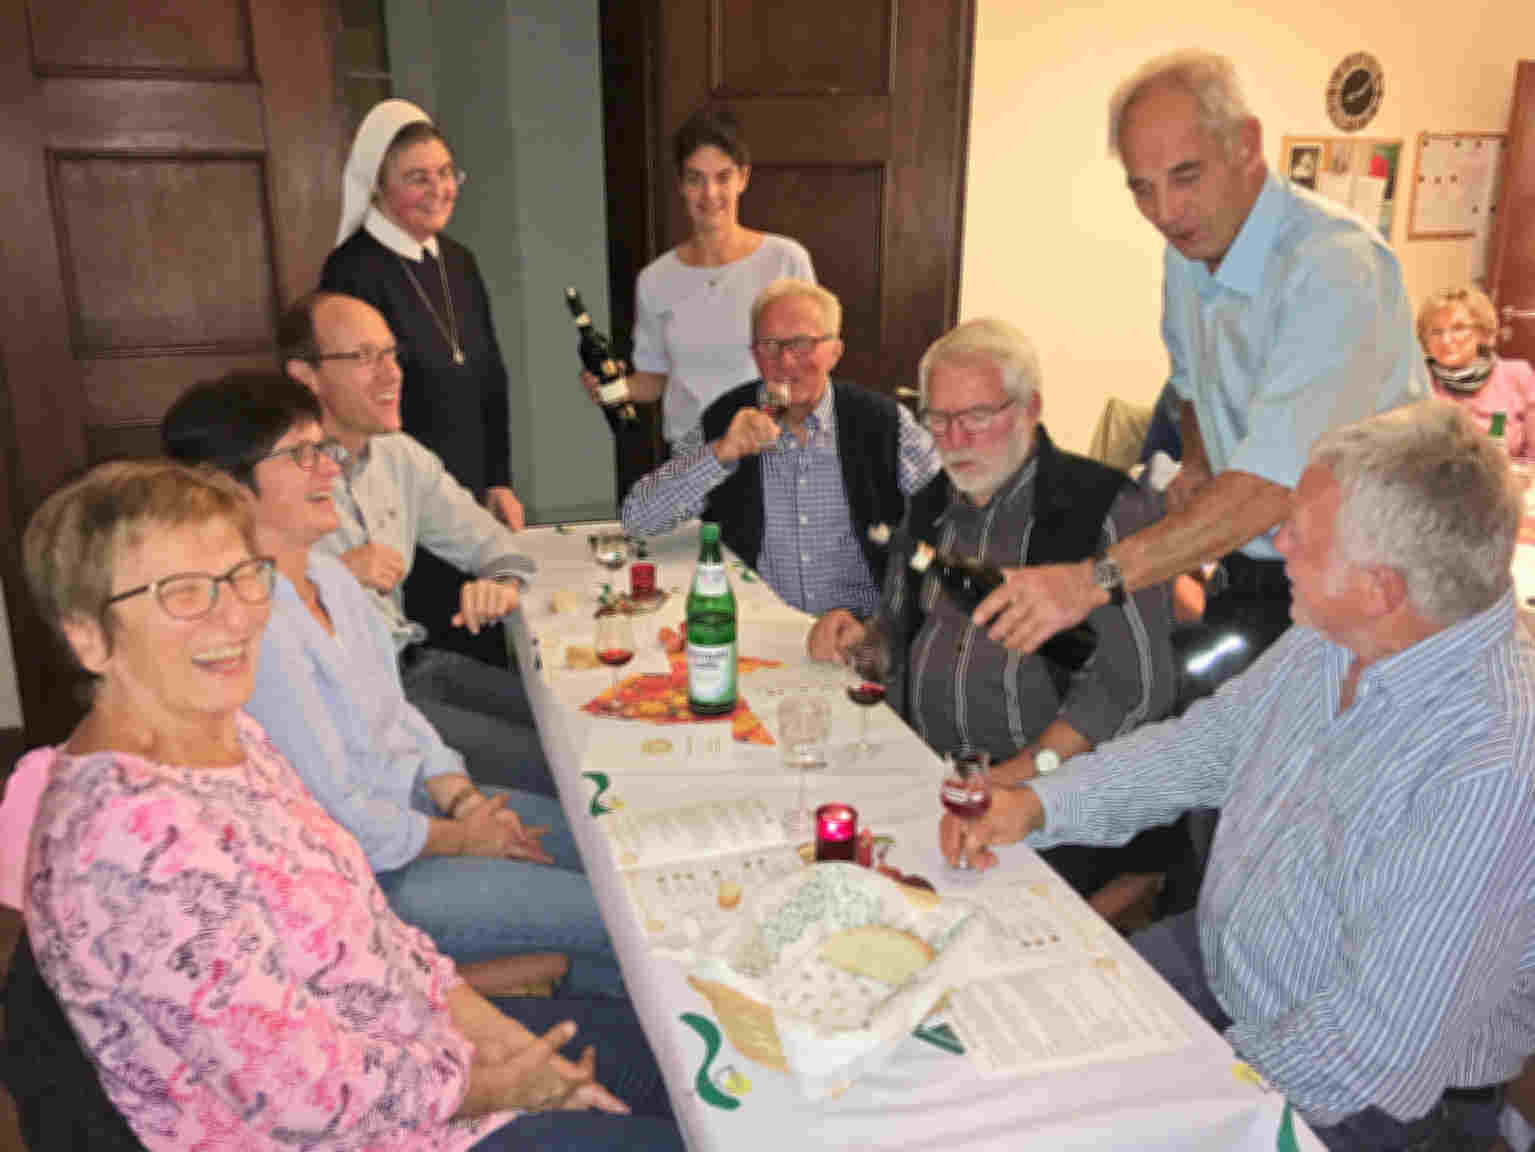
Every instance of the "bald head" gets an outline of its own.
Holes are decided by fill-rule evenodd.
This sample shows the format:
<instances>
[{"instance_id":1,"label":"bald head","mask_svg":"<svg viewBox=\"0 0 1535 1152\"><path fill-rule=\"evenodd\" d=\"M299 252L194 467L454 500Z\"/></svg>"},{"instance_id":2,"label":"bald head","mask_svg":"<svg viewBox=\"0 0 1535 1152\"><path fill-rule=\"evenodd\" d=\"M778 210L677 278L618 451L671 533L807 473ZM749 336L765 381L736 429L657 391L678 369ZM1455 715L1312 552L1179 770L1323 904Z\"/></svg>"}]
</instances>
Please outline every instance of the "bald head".
<instances>
[{"instance_id":1,"label":"bald head","mask_svg":"<svg viewBox=\"0 0 1535 1152\"><path fill-rule=\"evenodd\" d=\"M326 432L339 439L351 454L359 453L371 436L400 431L401 375L394 336L382 315L367 302L341 293L315 293L296 302L284 315L279 330L285 372L311 389L321 404Z\"/></svg>"}]
</instances>

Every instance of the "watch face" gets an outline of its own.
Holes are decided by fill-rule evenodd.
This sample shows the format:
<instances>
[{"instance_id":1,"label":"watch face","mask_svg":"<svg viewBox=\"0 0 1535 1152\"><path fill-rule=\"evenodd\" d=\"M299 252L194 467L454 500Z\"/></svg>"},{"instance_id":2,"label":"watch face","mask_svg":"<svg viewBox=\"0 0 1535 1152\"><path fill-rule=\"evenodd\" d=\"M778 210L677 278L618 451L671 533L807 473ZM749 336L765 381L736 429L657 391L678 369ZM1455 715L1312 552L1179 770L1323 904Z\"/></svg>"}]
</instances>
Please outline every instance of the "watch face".
<instances>
[{"instance_id":1,"label":"watch face","mask_svg":"<svg viewBox=\"0 0 1535 1152\"><path fill-rule=\"evenodd\" d=\"M1095 584L1102 589L1111 590L1122 584L1122 576L1117 562L1111 558L1104 556L1094 561L1092 573Z\"/></svg>"},{"instance_id":2,"label":"watch face","mask_svg":"<svg viewBox=\"0 0 1535 1152\"><path fill-rule=\"evenodd\" d=\"M1383 97L1383 72L1377 59L1368 53L1355 53L1345 58L1333 71L1326 90L1326 104L1330 118L1337 127L1346 132L1358 131L1372 120L1379 108Z\"/></svg>"}]
</instances>

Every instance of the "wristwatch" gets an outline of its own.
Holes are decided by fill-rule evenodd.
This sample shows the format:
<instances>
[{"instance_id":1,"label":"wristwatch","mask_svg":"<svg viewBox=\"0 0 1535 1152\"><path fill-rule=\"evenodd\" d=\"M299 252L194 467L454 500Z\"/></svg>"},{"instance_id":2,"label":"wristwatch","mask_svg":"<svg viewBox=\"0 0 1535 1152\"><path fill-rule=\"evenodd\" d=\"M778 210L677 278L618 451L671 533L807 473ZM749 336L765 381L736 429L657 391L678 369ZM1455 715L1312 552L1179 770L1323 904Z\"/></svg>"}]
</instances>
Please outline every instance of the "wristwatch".
<instances>
[{"instance_id":1,"label":"wristwatch","mask_svg":"<svg viewBox=\"0 0 1535 1152\"><path fill-rule=\"evenodd\" d=\"M1122 572L1117 562L1105 550L1093 557L1091 573L1094 584L1109 594L1111 604L1116 607L1124 606L1126 596Z\"/></svg>"},{"instance_id":2,"label":"wristwatch","mask_svg":"<svg viewBox=\"0 0 1535 1152\"><path fill-rule=\"evenodd\" d=\"M1034 765L1039 776L1048 776L1059 768L1061 763L1061 758L1055 750L1048 748L1041 748L1034 756Z\"/></svg>"}]
</instances>

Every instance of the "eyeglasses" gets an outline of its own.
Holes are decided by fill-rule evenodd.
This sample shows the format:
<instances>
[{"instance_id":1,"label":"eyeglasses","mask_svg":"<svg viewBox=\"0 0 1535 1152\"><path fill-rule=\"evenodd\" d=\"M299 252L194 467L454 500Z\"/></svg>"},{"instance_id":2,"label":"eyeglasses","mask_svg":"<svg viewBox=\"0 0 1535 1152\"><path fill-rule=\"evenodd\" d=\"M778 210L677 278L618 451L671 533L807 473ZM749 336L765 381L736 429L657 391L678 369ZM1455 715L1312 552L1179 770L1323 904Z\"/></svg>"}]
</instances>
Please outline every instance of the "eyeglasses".
<instances>
[{"instance_id":1,"label":"eyeglasses","mask_svg":"<svg viewBox=\"0 0 1535 1152\"><path fill-rule=\"evenodd\" d=\"M309 358L311 363L318 363L328 361L353 361L375 371L386 360L399 365L406 356L398 345L376 348L369 345L364 345L355 350L346 352L321 353Z\"/></svg>"},{"instance_id":2,"label":"eyeglasses","mask_svg":"<svg viewBox=\"0 0 1535 1152\"><path fill-rule=\"evenodd\" d=\"M816 336L802 335L782 339L764 338L755 339L752 346L758 355L771 359L780 354L790 354L801 359L821 343L836 338L833 334Z\"/></svg>"},{"instance_id":3,"label":"eyeglasses","mask_svg":"<svg viewBox=\"0 0 1535 1152\"><path fill-rule=\"evenodd\" d=\"M346 451L338 439L328 438L320 441L302 441L289 447L270 452L260 459L269 460L285 456L290 457L299 468L307 472L313 471L321 455L339 465L346 459Z\"/></svg>"},{"instance_id":4,"label":"eyeglasses","mask_svg":"<svg viewBox=\"0 0 1535 1152\"><path fill-rule=\"evenodd\" d=\"M942 437L948 433L951 424L956 425L968 435L980 435L987 431L1002 412L1014 405L1015 399L1009 398L1005 403L994 406L978 406L955 412L944 412L926 408L918 414L919 422L934 436Z\"/></svg>"},{"instance_id":5,"label":"eyeglasses","mask_svg":"<svg viewBox=\"0 0 1535 1152\"><path fill-rule=\"evenodd\" d=\"M275 567L272 557L260 556L241 561L222 575L203 573L177 573L109 597L103 602L102 610L114 603L148 592L152 593L163 610L174 619L193 620L206 616L217 604L219 583L227 583L238 600L253 605L269 602L275 581Z\"/></svg>"},{"instance_id":6,"label":"eyeglasses","mask_svg":"<svg viewBox=\"0 0 1535 1152\"><path fill-rule=\"evenodd\" d=\"M422 170L412 170L401 177L402 183L413 192L429 191L440 181L461 187L467 182L468 174L465 169L453 167L442 169L435 173Z\"/></svg>"},{"instance_id":7,"label":"eyeglasses","mask_svg":"<svg viewBox=\"0 0 1535 1152\"><path fill-rule=\"evenodd\" d=\"M1446 328L1431 328L1426 332L1429 340L1441 340L1448 336L1458 340L1478 331L1477 326L1467 323L1455 323Z\"/></svg>"}]
</instances>

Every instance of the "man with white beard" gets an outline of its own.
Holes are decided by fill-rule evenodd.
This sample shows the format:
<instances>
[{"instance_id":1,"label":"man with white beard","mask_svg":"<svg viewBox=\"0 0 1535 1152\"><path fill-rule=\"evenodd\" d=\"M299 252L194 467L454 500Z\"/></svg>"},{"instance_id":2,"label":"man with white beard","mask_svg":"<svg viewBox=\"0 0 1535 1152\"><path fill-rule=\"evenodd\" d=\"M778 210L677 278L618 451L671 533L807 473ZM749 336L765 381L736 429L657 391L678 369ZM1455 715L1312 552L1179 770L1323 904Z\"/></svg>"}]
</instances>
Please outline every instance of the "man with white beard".
<instances>
[{"instance_id":1,"label":"man with white beard","mask_svg":"<svg viewBox=\"0 0 1535 1152\"><path fill-rule=\"evenodd\" d=\"M922 424L932 433L947 482L937 482L912 498L909 514L892 540L878 621L892 636L891 702L938 753L965 744L991 753L994 784L1012 787L1168 711L1174 695L1169 586L1150 586L1093 611L1087 621L1096 635L1096 651L1081 669L1063 667L1048 652L1010 653L971 622L971 608L946 594L935 575L916 577L907 569L917 541L1000 567L1080 560L1160 517L1161 499L1113 469L1055 448L1041 423L1038 356L1022 333L998 319L980 319L963 324L930 346L919 367ZM1057 871L1090 899L1115 875L1162 871L1164 829L1119 849L1077 849L1044 854ZM860 640L869 622L838 609L821 616L809 637L810 654L820 660L837 660ZM1107 890L1094 901L1106 915L1115 912L1116 892Z\"/></svg>"}]
</instances>

